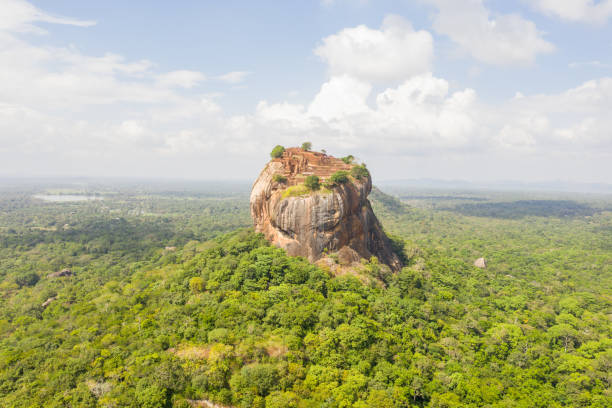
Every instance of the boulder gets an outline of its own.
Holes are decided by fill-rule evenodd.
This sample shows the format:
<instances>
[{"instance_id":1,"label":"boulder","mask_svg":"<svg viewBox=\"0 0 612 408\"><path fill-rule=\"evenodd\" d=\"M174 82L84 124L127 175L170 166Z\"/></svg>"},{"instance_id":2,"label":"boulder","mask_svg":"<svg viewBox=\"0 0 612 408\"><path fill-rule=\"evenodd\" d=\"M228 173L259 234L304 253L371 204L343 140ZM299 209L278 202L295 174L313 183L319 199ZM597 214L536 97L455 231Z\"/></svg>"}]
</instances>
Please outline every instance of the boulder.
<instances>
[{"instance_id":1,"label":"boulder","mask_svg":"<svg viewBox=\"0 0 612 408\"><path fill-rule=\"evenodd\" d=\"M485 258L481 257L482 258L478 258L474 263L474 266L478 267L483 269L487 267Z\"/></svg>"},{"instance_id":2,"label":"boulder","mask_svg":"<svg viewBox=\"0 0 612 408\"><path fill-rule=\"evenodd\" d=\"M50 297L44 302L43 302L41 306L44 308L45 308L51 304L56 298L57 297Z\"/></svg>"},{"instance_id":3,"label":"boulder","mask_svg":"<svg viewBox=\"0 0 612 408\"><path fill-rule=\"evenodd\" d=\"M64 277L72 276L72 274L73 274L71 270L67 268L65 268L60 271L54 272L48 275L49 278Z\"/></svg>"}]
</instances>

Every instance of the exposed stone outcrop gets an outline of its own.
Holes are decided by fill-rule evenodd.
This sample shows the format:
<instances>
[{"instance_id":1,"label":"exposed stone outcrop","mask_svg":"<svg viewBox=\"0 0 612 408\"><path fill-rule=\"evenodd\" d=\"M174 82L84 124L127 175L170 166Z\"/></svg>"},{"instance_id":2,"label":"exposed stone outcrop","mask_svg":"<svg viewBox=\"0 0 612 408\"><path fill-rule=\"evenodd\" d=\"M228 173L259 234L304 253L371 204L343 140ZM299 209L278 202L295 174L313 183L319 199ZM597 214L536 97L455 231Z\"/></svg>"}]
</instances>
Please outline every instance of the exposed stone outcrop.
<instances>
[{"instance_id":1,"label":"exposed stone outcrop","mask_svg":"<svg viewBox=\"0 0 612 408\"><path fill-rule=\"evenodd\" d=\"M56 300L56 297L51 297L41 304L42 309L43 308L46 308L48 306L54 301Z\"/></svg>"},{"instance_id":2,"label":"exposed stone outcrop","mask_svg":"<svg viewBox=\"0 0 612 408\"><path fill-rule=\"evenodd\" d=\"M73 274L71 270L67 268L64 269L60 271L54 272L48 275L49 278L64 277L72 276L72 274Z\"/></svg>"},{"instance_id":3,"label":"exposed stone outcrop","mask_svg":"<svg viewBox=\"0 0 612 408\"><path fill-rule=\"evenodd\" d=\"M256 230L264 234L268 240L277 246L283 248L292 256L303 256L314 262L321 258L327 253L337 253L344 259L356 261L362 258L369 259L374 256L393 270L399 270L401 266L400 260L392 250L388 239L385 235L379 222L373 212L367 197L372 188L370 175L358 179L351 177L348 182L298 196L287 196L287 188L302 184L308 175L317 175L324 184L333 173L341 170L350 171L354 165L345 163L341 160L322 153L305 151L298 148L288 148L280 158L271 160L264 168L253 186L250 199L251 211Z\"/></svg>"},{"instance_id":4,"label":"exposed stone outcrop","mask_svg":"<svg viewBox=\"0 0 612 408\"><path fill-rule=\"evenodd\" d=\"M481 257L482 258L478 258L474 263L474 267L475 266L482 269L486 268L486 262L485 258Z\"/></svg>"}]
</instances>

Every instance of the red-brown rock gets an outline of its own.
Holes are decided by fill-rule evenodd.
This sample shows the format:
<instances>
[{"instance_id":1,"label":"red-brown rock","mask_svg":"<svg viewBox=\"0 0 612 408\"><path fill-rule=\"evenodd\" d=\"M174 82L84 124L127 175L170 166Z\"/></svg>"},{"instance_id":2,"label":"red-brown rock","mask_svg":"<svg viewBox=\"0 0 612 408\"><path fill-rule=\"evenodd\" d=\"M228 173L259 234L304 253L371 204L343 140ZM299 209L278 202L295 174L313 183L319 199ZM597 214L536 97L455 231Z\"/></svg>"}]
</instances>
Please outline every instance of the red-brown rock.
<instances>
[{"instance_id":1,"label":"red-brown rock","mask_svg":"<svg viewBox=\"0 0 612 408\"><path fill-rule=\"evenodd\" d=\"M372 187L370 175L359 180L351 177L349 182L299 196L287 196L286 188L303 183L308 175L317 175L324 184L333 173L340 170L350 171L354 165L345 163L341 160L318 152L308 152L298 148L288 148L280 158L271 160L264 168L253 186L250 199L251 211L256 231L264 234L267 239L275 245L285 249L289 255L306 257L313 263L327 253L340 252L345 259L350 254L356 253L358 257L369 259L374 256L395 271L401 268L400 260L392 250L379 222L373 212L367 197ZM283 176L286 180L282 182L275 181L275 175Z\"/></svg>"}]
</instances>

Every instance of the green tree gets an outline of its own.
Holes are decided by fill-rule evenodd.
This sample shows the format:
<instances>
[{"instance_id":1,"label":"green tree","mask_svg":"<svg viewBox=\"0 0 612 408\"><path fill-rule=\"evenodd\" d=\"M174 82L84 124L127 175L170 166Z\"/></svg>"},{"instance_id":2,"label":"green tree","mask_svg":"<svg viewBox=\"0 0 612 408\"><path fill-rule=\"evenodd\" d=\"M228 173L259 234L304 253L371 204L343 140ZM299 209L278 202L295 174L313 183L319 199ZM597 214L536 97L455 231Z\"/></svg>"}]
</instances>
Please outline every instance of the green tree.
<instances>
[{"instance_id":1,"label":"green tree","mask_svg":"<svg viewBox=\"0 0 612 408\"><path fill-rule=\"evenodd\" d=\"M167 391L161 388L156 385L150 385L148 386L143 384L137 388L136 393L136 398L139 404L139 407L146 408L164 408L167 403Z\"/></svg>"},{"instance_id":2,"label":"green tree","mask_svg":"<svg viewBox=\"0 0 612 408\"><path fill-rule=\"evenodd\" d=\"M314 175L311 175L307 176L304 183L306 187L313 191L318 190L320 187L320 180L318 176Z\"/></svg>"},{"instance_id":3,"label":"green tree","mask_svg":"<svg viewBox=\"0 0 612 408\"><path fill-rule=\"evenodd\" d=\"M26 272L26 273L19 275L15 278L15 282L19 287L30 286L34 286L40 279L40 277L34 272Z\"/></svg>"},{"instance_id":4,"label":"green tree","mask_svg":"<svg viewBox=\"0 0 612 408\"><path fill-rule=\"evenodd\" d=\"M363 165L357 165L351 168L350 173L353 177L360 180L369 177L369 172L366 167L366 166L362 164Z\"/></svg>"},{"instance_id":5,"label":"green tree","mask_svg":"<svg viewBox=\"0 0 612 408\"><path fill-rule=\"evenodd\" d=\"M287 182L287 178L284 176L280 174L274 174L273 179L274 182L279 183L285 183Z\"/></svg>"},{"instance_id":6,"label":"green tree","mask_svg":"<svg viewBox=\"0 0 612 408\"><path fill-rule=\"evenodd\" d=\"M342 157L341 160L346 164L351 164L353 162L354 158L354 156L352 155L347 155L349 156Z\"/></svg>"},{"instance_id":7,"label":"green tree","mask_svg":"<svg viewBox=\"0 0 612 408\"><path fill-rule=\"evenodd\" d=\"M342 184L343 184L349 181L348 172L343 170L339 170L334 173L330 176L330 182L337 185Z\"/></svg>"},{"instance_id":8,"label":"green tree","mask_svg":"<svg viewBox=\"0 0 612 408\"><path fill-rule=\"evenodd\" d=\"M278 158L282 156L285 150L284 146L278 145L274 147L270 154L271 157L274 158Z\"/></svg>"},{"instance_id":9,"label":"green tree","mask_svg":"<svg viewBox=\"0 0 612 408\"><path fill-rule=\"evenodd\" d=\"M312 143L310 142L304 142L301 146L301 148L305 151L310 151L312 147Z\"/></svg>"},{"instance_id":10,"label":"green tree","mask_svg":"<svg viewBox=\"0 0 612 408\"><path fill-rule=\"evenodd\" d=\"M192 292L195 293L199 293L203 291L204 287L204 280L200 277L192 277L189 281L189 286Z\"/></svg>"}]
</instances>

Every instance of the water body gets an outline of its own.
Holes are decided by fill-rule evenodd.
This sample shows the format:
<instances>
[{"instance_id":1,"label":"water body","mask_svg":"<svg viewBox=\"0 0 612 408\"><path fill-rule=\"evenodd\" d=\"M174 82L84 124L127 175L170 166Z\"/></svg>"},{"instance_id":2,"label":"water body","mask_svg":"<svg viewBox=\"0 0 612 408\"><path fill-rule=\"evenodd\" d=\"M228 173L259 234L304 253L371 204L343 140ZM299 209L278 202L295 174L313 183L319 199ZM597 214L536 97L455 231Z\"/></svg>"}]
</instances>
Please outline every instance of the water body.
<instances>
[{"instance_id":1,"label":"water body","mask_svg":"<svg viewBox=\"0 0 612 408\"><path fill-rule=\"evenodd\" d=\"M80 195L65 195L43 194L39 194L32 197L45 201L50 202L77 202L86 201L101 200L104 198L100 196Z\"/></svg>"}]
</instances>

